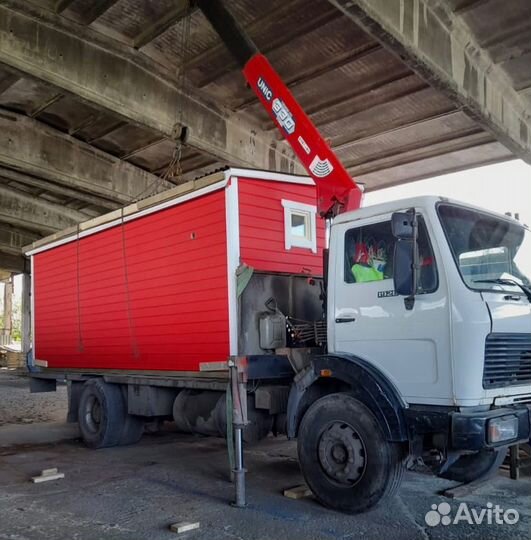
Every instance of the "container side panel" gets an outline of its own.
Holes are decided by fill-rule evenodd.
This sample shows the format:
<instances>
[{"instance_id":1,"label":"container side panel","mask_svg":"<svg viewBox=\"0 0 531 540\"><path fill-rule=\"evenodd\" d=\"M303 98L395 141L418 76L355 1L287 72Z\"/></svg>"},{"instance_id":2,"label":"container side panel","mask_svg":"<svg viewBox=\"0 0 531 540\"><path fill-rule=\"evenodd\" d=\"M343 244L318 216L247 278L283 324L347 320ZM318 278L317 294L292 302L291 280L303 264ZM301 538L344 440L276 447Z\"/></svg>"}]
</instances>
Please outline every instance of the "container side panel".
<instances>
[{"instance_id":1,"label":"container side panel","mask_svg":"<svg viewBox=\"0 0 531 540\"><path fill-rule=\"evenodd\" d=\"M257 270L268 272L280 272L293 274L308 273L317 276L322 276L322 252L325 245L325 222L318 217L316 222L317 242L317 253L313 253L310 249L296 247L286 250L285 245L284 216L283 200L316 206L316 187L312 186L243 178L239 177L240 246L241 260Z\"/></svg>"},{"instance_id":2,"label":"container side panel","mask_svg":"<svg viewBox=\"0 0 531 540\"><path fill-rule=\"evenodd\" d=\"M221 190L61 246L35 255L35 328L36 358L48 361L49 367L111 369L197 371L200 362L226 359L229 353L225 194Z\"/></svg>"},{"instance_id":3,"label":"container side panel","mask_svg":"<svg viewBox=\"0 0 531 540\"><path fill-rule=\"evenodd\" d=\"M33 280L34 294L34 338L35 358L49 361L50 368L56 365L78 365L81 357L80 326L78 303L77 244L70 243L34 256Z\"/></svg>"}]
</instances>

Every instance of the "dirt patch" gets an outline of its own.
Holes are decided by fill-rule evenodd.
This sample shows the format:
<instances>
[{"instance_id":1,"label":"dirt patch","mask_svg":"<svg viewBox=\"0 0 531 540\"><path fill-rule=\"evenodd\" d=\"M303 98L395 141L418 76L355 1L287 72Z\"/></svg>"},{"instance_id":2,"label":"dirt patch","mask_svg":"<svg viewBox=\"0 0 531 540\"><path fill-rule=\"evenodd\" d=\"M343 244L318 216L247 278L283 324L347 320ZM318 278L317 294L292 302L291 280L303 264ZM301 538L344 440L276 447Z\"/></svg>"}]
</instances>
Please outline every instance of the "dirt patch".
<instances>
[{"instance_id":1,"label":"dirt patch","mask_svg":"<svg viewBox=\"0 0 531 540\"><path fill-rule=\"evenodd\" d=\"M67 412L67 390L65 385L58 385L57 392L30 394L28 377L10 370L0 369L0 426L8 424L28 424L38 422L60 422L65 421Z\"/></svg>"}]
</instances>

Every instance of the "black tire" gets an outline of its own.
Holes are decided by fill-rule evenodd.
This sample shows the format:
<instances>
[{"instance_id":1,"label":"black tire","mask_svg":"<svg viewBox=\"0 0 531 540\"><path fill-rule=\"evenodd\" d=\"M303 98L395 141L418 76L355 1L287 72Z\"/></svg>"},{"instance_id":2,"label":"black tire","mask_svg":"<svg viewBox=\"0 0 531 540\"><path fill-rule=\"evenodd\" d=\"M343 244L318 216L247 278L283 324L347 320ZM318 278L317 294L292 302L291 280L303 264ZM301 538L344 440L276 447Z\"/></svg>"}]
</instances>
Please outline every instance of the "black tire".
<instances>
[{"instance_id":1,"label":"black tire","mask_svg":"<svg viewBox=\"0 0 531 540\"><path fill-rule=\"evenodd\" d=\"M126 406L119 386L105 383L102 379L91 379L85 383L80 400L78 414L79 425L83 440L87 446L93 449L116 446L120 443L126 418Z\"/></svg>"},{"instance_id":2,"label":"black tire","mask_svg":"<svg viewBox=\"0 0 531 540\"><path fill-rule=\"evenodd\" d=\"M325 506L344 512L353 514L367 511L394 494L400 485L404 470L404 452L400 445L388 442L377 419L365 405L348 394L337 393L325 396L313 403L304 416L300 425L298 437L298 450L299 460L303 474L308 485L318 500Z\"/></svg>"},{"instance_id":3,"label":"black tire","mask_svg":"<svg viewBox=\"0 0 531 540\"><path fill-rule=\"evenodd\" d=\"M144 418L136 415L127 414L123 424L123 430L119 441L119 445L129 445L137 443L141 438L144 432L144 428L145 422Z\"/></svg>"},{"instance_id":4,"label":"black tire","mask_svg":"<svg viewBox=\"0 0 531 540\"><path fill-rule=\"evenodd\" d=\"M437 476L442 478L463 483L469 483L484 476L486 477L490 475L495 474L503 462L507 453L507 447L503 447L495 450L483 450L477 453L464 455L460 457L445 471Z\"/></svg>"}]
</instances>

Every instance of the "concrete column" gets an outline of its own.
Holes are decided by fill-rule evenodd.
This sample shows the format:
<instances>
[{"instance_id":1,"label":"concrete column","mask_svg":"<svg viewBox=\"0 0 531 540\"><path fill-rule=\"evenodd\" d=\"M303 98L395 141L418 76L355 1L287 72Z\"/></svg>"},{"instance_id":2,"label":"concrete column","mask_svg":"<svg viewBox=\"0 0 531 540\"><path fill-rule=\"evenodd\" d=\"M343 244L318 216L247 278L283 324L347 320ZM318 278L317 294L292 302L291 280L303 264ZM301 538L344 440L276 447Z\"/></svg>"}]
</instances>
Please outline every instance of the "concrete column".
<instances>
[{"instance_id":1,"label":"concrete column","mask_svg":"<svg viewBox=\"0 0 531 540\"><path fill-rule=\"evenodd\" d=\"M12 307L13 285L12 276L4 282L3 314L3 326L1 332L0 343L5 345L11 343L12 317Z\"/></svg>"},{"instance_id":2,"label":"concrete column","mask_svg":"<svg viewBox=\"0 0 531 540\"><path fill-rule=\"evenodd\" d=\"M31 310L31 282L32 276L25 272L22 276L22 296L21 303L22 319L21 323L22 327L21 331L22 335L22 351L24 358L30 349L31 349L33 336L31 330L32 325L31 322L32 315Z\"/></svg>"}]
</instances>

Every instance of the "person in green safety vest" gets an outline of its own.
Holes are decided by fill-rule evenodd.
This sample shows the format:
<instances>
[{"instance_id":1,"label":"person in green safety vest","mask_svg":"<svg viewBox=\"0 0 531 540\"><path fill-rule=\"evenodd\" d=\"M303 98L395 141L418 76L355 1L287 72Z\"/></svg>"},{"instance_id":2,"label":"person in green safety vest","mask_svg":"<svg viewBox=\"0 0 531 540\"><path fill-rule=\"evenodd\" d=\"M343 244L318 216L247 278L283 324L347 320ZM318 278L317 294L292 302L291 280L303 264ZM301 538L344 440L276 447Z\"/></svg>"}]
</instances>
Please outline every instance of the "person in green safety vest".
<instances>
[{"instance_id":1,"label":"person in green safety vest","mask_svg":"<svg viewBox=\"0 0 531 540\"><path fill-rule=\"evenodd\" d=\"M360 243L356 245L356 250L354 258L354 263L351 269L353 275L357 283L362 283L366 282L379 281L384 279L384 272L385 262L381 259L371 255L370 251L365 243Z\"/></svg>"},{"instance_id":2,"label":"person in green safety vest","mask_svg":"<svg viewBox=\"0 0 531 540\"><path fill-rule=\"evenodd\" d=\"M369 282L383 280L385 274L372 266L368 266L361 264L354 264L351 269L352 272L357 283L364 282Z\"/></svg>"}]
</instances>

